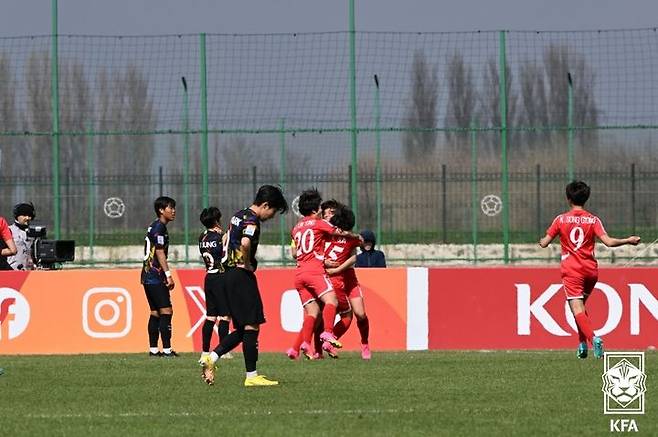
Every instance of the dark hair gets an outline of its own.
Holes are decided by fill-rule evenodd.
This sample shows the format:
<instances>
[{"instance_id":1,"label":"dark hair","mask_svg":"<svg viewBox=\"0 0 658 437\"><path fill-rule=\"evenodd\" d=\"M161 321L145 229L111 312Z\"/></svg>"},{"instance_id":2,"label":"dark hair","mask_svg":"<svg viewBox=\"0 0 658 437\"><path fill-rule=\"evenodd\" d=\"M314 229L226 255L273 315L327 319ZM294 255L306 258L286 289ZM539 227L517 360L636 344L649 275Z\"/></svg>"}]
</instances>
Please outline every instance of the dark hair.
<instances>
[{"instance_id":1,"label":"dark hair","mask_svg":"<svg viewBox=\"0 0 658 437\"><path fill-rule=\"evenodd\" d=\"M154 203L154 209L157 216L160 217L160 210L169 207L175 208L176 204L176 201L172 198L165 196L161 196L156 199Z\"/></svg>"},{"instance_id":2,"label":"dark hair","mask_svg":"<svg viewBox=\"0 0 658 437\"><path fill-rule=\"evenodd\" d=\"M322 198L320 192L315 188L311 188L302 192L299 197L298 207L299 211L302 216L307 216L314 212L319 210L322 203Z\"/></svg>"},{"instance_id":3,"label":"dark hair","mask_svg":"<svg viewBox=\"0 0 658 437\"><path fill-rule=\"evenodd\" d=\"M573 181L566 186L566 196L569 201L574 205L579 206L584 206L589 198L590 194L590 188L585 182L581 181Z\"/></svg>"},{"instance_id":4,"label":"dark hair","mask_svg":"<svg viewBox=\"0 0 658 437\"><path fill-rule=\"evenodd\" d=\"M36 215L35 214L35 209L31 201L26 203L21 203L14 206L13 211L14 218L18 218L18 216L28 216L34 219Z\"/></svg>"},{"instance_id":5,"label":"dark hair","mask_svg":"<svg viewBox=\"0 0 658 437\"><path fill-rule=\"evenodd\" d=\"M336 209L334 214L329 222L333 225L345 231L351 231L355 224L355 216L352 210L343 206Z\"/></svg>"},{"instance_id":6,"label":"dark hair","mask_svg":"<svg viewBox=\"0 0 658 437\"><path fill-rule=\"evenodd\" d=\"M320 207L323 212L327 209L332 209L336 210L344 206L343 204L334 199L330 199L321 203Z\"/></svg>"},{"instance_id":7,"label":"dark hair","mask_svg":"<svg viewBox=\"0 0 658 437\"><path fill-rule=\"evenodd\" d=\"M288 204L280 188L272 185L263 185L258 190L253 203L254 205L259 206L267 202L269 206L284 214L288 209Z\"/></svg>"},{"instance_id":8,"label":"dark hair","mask_svg":"<svg viewBox=\"0 0 658 437\"><path fill-rule=\"evenodd\" d=\"M219 225L222 216L221 211L216 207L212 206L207 208L204 208L200 215L200 220L204 227L208 229L212 228Z\"/></svg>"}]
</instances>

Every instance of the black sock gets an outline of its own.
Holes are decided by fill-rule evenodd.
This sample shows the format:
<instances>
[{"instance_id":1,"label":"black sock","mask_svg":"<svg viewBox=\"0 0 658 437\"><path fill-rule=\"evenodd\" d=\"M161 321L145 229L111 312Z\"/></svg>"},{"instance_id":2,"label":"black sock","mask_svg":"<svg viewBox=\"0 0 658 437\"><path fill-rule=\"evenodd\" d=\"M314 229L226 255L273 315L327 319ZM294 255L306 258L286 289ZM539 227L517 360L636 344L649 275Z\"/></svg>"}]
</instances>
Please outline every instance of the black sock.
<instances>
[{"instance_id":1,"label":"black sock","mask_svg":"<svg viewBox=\"0 0 658 437\"><path fill-rule=\"evenodd\" d=\"M202 328L202 352L210 352L210 347L213 330L215 323L214 321L206 320ZM220 342L222 337L220 335Z\"/></svg>"},{"instance_id":2,"label":"black sock","mask_svg":"<svg viewBox=\"0 0 658 437\"><path fill-rule=\"evenodd\" d=\"M172 328L171 326L172 314L161 314L159 318L160 320L159 327L160 335L162 340L163 348L168 349L166 348L171 348L171 342Z\"/></svg>"},{"instance_id":3,"label":"black sock","mask_svg":"<svg viewBox=\"0 0 658 437\"><path fill-rule=\"evenodd\" d=\"M243 338L243 351L244 355L245 367L247 372L251 372L256 371L256 363L258 359L258 339L259 331L255 330L245 330Z\"/></svg>"},{"instance_id":4,"label":"black sock","mask_svg":"<svg viewBox=\"0 0 658 437\"><path fill-rule=\"evenodd\" d=\"M148 327L149 345L152 348L158 348L159 328L159 316L150 315L148 323Z\"/></svg>"},{"instance_id":5,"label":"black sock","mask_svg":"<svg viewBox=\"0 0 658 437\"><path fill-rule=\"evenodd\" d=\"M228 335L229 331L229 321L224 320L220 320L218 326L218 333L220 341L222 340Z\"/></svg>"},{"instance_id":6,"label":"black sock","mask_svg":"<svg viewBox=\"0 0 658 437\"><path fill-rule=\"evenodd\" d=\"M239 343L243 341L244 329L242 328L238 328L226 336L214 350L217 355L221 356L229 352L236 347Z\"/></svg>"}]
</instances>

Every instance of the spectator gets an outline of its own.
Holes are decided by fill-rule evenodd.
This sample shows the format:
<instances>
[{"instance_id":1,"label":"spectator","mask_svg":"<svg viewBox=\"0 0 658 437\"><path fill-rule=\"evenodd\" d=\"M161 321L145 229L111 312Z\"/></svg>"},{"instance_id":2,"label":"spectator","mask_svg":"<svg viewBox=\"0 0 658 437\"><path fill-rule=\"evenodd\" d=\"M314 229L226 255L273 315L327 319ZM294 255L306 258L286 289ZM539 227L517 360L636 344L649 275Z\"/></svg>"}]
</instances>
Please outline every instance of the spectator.
<instances>
[{"instance_id":1,"label":"spectator","mask_svg":"<svg viewBox=\"0 0 658 437\"><path fill-rule=\"evenodd\" d=\"M0 217L0 270L12 270L6 258L9 256L15 255L17 252L16 246L13 239L11 231L6 221L3 217Z\"/></svg>"},{"instance_id":2,"label":"spectator","mask_svg":"<svg viewBox=\"0 0 658 437\"><path fill-rule=\"evenodd\" d=\"M27 236L27 230L31 221L35 218L35 209L32 203L20 203L15 206L13 210L14 219L14 223L9 226L17 249L16 255L8 257L8 262L12 269L17 270L34 270L34 264L32 254L32 247L35 241Z\"/></svg>"},{"instance_id":3,"label":"spectator","mask_svg":"<svg viewBox=\"0 0 658 437\"><path fill-rule=\"evenodd\" d=\"M366 229L361 232L364 241L361 247L362 251L359 255L358 253L355 267L373 267L386 268L386 263L384 252L375 249L376 238L373 232Z\"/></svg>"}]
</instances>

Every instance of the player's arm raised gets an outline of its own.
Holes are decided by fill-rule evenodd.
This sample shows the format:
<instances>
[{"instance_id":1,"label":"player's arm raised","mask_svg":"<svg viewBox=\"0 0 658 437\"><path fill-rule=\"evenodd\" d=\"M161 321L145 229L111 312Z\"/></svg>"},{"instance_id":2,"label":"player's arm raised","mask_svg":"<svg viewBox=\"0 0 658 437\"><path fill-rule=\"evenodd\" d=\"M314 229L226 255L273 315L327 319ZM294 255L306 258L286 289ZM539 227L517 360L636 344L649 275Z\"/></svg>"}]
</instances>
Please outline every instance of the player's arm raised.
<instances>
[{"instance_id":1,"label":"player's arm raised","mask_svg":"<svg viewBox=\"0 0 658 437\"><path fill-rule=\"evenodd\" d=\"M174 280L169 268L167 258L165 254L164 248L158 248L156 247L155 251L155 255L158 260L160 265L165 273L167 286L171 291L175 286Z\"/></svg>"},{"instance_id":2,"label":"player's arm raised","mask_svg":"<svg viewBox=\"0 0 658 437\"><path fill-rule=\"evenodd\" d=\"M611 237L607 234L603 234L598 237L602 243L608 247L616 247L624 245L637 245L641 240L639 236L632 236L622 239Z\"/></svg>"}]
</instances>

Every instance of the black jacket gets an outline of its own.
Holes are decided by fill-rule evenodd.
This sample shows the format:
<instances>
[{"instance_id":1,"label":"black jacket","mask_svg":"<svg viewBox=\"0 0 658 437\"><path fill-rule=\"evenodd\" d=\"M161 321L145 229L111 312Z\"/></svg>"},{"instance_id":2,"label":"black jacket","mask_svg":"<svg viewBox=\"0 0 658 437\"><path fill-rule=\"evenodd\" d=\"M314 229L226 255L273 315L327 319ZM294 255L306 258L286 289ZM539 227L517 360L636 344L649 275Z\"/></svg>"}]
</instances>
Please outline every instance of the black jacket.
<instances>
[{"instance_id":1,"label":"black jacket","mask_svg":"<svg viewBox=\"0 0 658 437\"><path fill-rule=\"evenodd\" d=\"M376 238L373 232L369 230L365 230L361 232L361 234L364 240L372 243L372 247L369 251L363 250L357 257L355 267L376 267L385 268L386 266L385 256L383 252L375 249Z\"/></svg>"}]
</instances>

